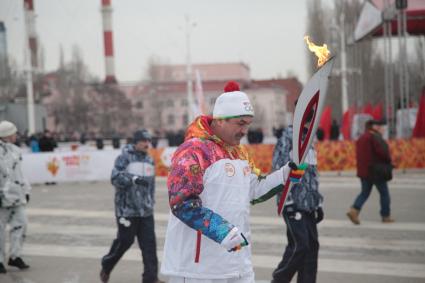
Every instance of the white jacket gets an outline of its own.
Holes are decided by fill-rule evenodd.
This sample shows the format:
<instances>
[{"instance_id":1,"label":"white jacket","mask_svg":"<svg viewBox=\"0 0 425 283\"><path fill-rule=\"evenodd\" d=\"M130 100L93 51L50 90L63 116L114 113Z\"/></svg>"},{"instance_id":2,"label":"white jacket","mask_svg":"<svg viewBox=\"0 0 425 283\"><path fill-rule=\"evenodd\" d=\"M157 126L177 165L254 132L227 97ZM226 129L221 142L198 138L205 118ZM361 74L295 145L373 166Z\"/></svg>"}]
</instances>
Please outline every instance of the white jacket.
<instances>
[{"instance_id":1,"label":"white jacket","mask_svg":"<svg viewBox=\"0 0 425 283\"><path fill-rule=\"evenodd\" d=\"M23 175L22 168L22 156L20 148L10 143L6 143L0 140L0 191L1 207L11 207L26 204L26 194L29 194L31 187Z\"/></svg>"},{"instance_id":2,"label":"white jacket","mask_svg":"<svg viewBox=\"0 0 425 283\"><path fill-rule=\"evenodd\" d=\"M191 228L176 217L170 213L166 236L161 272L166 275L205 279L235 278L248 276L253 273L251 258L251 234L249 217L250 213L250 201L265 195L271 190L281 186L290 170L285 166L264 178L252 173L247 160L233 159L221 159L209 165L203 176L203 191L199 196L202 201L202 206L207 208L218 214L235 226L243 233L249 242L249 246L243 248L237 252L229 252L219 244L202 234ZM199 244L199 261L195 262L197 250ZM200 244L197 238L200 237Z\"/></svg>"}]
</instances>

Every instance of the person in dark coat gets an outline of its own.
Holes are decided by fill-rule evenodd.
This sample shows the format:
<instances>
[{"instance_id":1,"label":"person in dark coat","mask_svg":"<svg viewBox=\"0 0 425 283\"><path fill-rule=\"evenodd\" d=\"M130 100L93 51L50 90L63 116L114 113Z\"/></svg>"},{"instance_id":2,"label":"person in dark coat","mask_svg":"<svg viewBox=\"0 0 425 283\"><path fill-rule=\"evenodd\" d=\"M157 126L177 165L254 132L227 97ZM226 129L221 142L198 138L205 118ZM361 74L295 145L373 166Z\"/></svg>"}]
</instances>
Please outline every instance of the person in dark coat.
<instances>
[{"instance_id":1,"label":"person in dark coat","mask_svg":"<svg viewBox=\"0 0 425 283\"><path fill-rule=\"evenodd\" d=\"M330 132L330 140L338 140L339 138L340 133L339 126L336 120L334 119L332 122Z\"/></svg>"},{"instance_id":2,"label":"person in dark coat","mask_svg":"<svg viewBox=\"0 0 425 283\"><path fill-rule=\"evenodd\" d=\"M388 145L382 137L383 128L381 127L386 123L382 121L370 120L365 123L365 133L356 141L356 146L357 175L360 179L361 183L361 192L356 198L351 208L347 213L348 218L356 225L360 224L359 215L361 208L367 200L374 184L377 188L380 196L380 204L381 208L380 213L383 223L390 223L395 221L391 216L390 203L390 196L387 183L388 178L375 169L379 166L384 166L392 169L391 158Z\"/></svg>"},{"instance_id":3,"label":"person in dark coat","mask_svg":"<svg viewBox=\"0 0 425 283\"><path fill-rule=\"evenodd\" d=\"M39 145L41 153L42 152L52 152L56 146L56 142L53 137L51 132L49 130L45 130L42 136L39 140Z\"/></svg>"}]
</instances>

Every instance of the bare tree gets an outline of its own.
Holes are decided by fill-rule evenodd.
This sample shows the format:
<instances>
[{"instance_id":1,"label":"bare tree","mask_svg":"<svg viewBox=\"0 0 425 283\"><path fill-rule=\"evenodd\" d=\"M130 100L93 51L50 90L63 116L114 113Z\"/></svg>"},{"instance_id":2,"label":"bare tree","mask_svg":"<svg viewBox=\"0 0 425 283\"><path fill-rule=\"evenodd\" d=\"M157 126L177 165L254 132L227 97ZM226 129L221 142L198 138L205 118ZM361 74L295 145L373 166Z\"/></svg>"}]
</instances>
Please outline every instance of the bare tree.
<instances>
[{"instance_id":1,"label":"bare tree","mask_svg":"<svg viewBox=\"0 0 425 283\"><path fill-rule=\"evenodd\" d=\"M0 103L13 102L18 95L22 91L25 84L25 78L23 73L18 72L16 63L17 62L13 61L9 63L5 61L5 66L2 66L2 71L0 75Z\"/></svg>"},{"instance_id":2,"label":"bare tree","mask_svg":"<svg viewBox=\"0 0 425 283\"><path fill-rule=\"evenodd\" d=\"M322 44L328 42L329 35L327 31L330 29L328 25L329 21L328 19L330 15L326 12L321 0L310 0L308 6L307 28L306 32L316 44ZM307 64L309 74L312 75L317 69L317 61L310 51L306 47L306 54L308 59Z\"/></svg>"},{"instance_id":3,"label":"bare tree","mask_svg":"<svg viewBox=\"0 0 425 283\"><path fill-rule=\"evenodd\" d=\"M409 68L410 80L410 90L412 95L412 99L414 102L419 100L422 91L425 87L425 36L420 36L416 38L415 47L416 55L414 60L408 64Z\"/></svg>"},{"instance_id":4,"label":"bare tree","mask_svg":"<svg viewBox=\"0 0 425 283\"><path fill-rule=\"evenodd\" d=\"M86 95L87 91L86 81L90 79L86 66L84 65L80 50L76 46L73 49L72 61L65 65L62 61L60 68L54 73L56 80L54 88L50 93L56 92L57 94L53 100L49 112L54 118L58 129L56 130L71 134L78 131L80 133L88 131L92 124L89 113L89 102Z\"/></svg>"},{"instance_id":5,"label":"bare tree","mask_svg":"<svg viewBox=\"0 0 425 283\"><path fill-rule=\"evenodd\" d=\"M347 68L346 72L348 85L347 93L349 106L353 106L358 108L362 107L367 103L375 104L383 101L384 93L384 63L381 54L381 47L378 40L372 38L368 38L355 44L352 40L352 36L362 7L363 2L358 0L346 1L334 1L333 7L323 6L321 2L312 0L309 7L309 13L307 31L317 43L329 42L331 54L337 55L334 71L330 80L327 100L325 103L333 108L333 117L340 118L343 114L341 108L341 62L340 58L341 42L341 33L344 33L346 39L349 43L346 47ZM314 70L312 61L308 61L308 66L310 70Z\"/></svg>"},{"instance_id":6,"label":"bare tree","mask_svg":"<svg viewBox=\"0 0 425 283\"><path fill-rule=\"evenodd\" d=\"M85 133L89 131L93 131L105 137L110 137L116 133L125 133L132 119L131 101L125 95L116 85L107 85L94 81L84 63L80 50L75 46L72 55L72 59L70 63L64 65L63 60L63 54L61 54L61 60L60 69L56 72L57 76L57 90L60 95L53 104L53 113L60 129L71 134L74 132Z\"/></svg>"},{"instance_id":7,"label":"bare tree","mask_svg":"<svg viewBox=\"0 0 425 283\"><path fill-rule=\"evenodd\" d=\"M90 103L88 109L91 118L92 128L96 128L100 134L107 137L112 137L115 133L126 134L130 134L127 130L130 124L135 122L132 113L131 102L119 88L115 85L101 84L97 84L89 91L88 96Z\"/></svg>"}]
</instances>

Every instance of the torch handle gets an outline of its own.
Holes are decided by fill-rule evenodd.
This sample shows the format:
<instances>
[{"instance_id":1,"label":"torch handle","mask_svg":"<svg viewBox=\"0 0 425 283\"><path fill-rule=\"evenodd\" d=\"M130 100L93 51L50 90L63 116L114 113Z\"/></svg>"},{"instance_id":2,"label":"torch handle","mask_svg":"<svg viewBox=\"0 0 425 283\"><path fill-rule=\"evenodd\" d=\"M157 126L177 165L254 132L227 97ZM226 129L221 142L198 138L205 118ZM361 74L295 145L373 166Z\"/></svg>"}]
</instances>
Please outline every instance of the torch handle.
<instances>
[{"instance_id":1,"label":"torch handle","mask_svg":"<svg viewBox=\"0 0 425 283\"><path fill-rule=\"evenodd\" d=\"M290 183L290 178L288 177L285 182L284 187L282 191L282 194L279 202L277 211L278 215L281 215L283 208L287 198L288 194L289 191L292 186L291 181ZM291 170L288 176L289 176L292 171L292 168Z\"/></svg>"}]
</instances>

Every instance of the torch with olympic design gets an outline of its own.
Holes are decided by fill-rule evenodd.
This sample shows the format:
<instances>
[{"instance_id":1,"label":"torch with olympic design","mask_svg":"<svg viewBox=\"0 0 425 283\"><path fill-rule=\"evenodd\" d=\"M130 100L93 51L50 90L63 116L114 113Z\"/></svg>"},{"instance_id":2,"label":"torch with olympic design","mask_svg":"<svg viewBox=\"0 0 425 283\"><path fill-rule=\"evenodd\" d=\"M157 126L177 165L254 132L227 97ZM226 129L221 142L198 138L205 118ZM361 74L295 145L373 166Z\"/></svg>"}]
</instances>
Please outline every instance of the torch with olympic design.
<instances>
[{"instance_id":1,"label":"torch with olympic design","mask_svg":"<svg viewBox=\"0 0 425 283\"><path fill-rule=\"evenodd\" d=\"M303 163L309 148L316 134L327 93L328 82L333 65L335 56L331 57L326 44L322 46L318 46L311 42L307 35L305 38L309 48L318 58L318 66L319 68L307 83L301 93L294 111L293 128L292 161L298 166ZM282 195L279 202L278 209L278 214L280 215L292 185L290 178L287 178L283 188ZM311 113L313 113L311 120L310 119ZM305 133L304 127L308 130ZM304 169L301 165L300 169Z\"/></svg>"}]
</instances>

